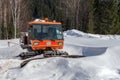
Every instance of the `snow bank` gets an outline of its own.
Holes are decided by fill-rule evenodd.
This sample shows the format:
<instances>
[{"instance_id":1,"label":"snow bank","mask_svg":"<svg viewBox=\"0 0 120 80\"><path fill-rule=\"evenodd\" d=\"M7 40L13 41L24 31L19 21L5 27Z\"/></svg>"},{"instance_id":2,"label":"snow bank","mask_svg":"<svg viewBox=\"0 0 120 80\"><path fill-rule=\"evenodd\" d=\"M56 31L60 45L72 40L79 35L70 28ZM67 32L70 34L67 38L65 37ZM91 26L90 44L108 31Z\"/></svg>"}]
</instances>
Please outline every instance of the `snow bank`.
<instances>
[{"instance_id":1,"label":"snow bank","mask_svg":"<svg viewBox=\"0 0 120 80\"><path fill-rule=\"evenodd\" d=\"M0 60L0 74L2 74L2 73L7 71L9 69L14 67L18 67L21 62L21 60L9 59L7 60Z\"/></svg>"},{"instance_id":2,"label":"snow bank","mask_svg":"<svg viewBox=\"0 0 120 80\"><path fill-rule=\"evenodd\" d=\"M114 47L108 48L106 52L104 54L97 56L82 58L78 59L74 59L60 58L61 57L55 58L51 58L40 60L38 60L32 61L25 66L22 70L17 78L17 80L41 80L48 80L46 79L53 80L120 80L120 76L119 72L120 68L120 62L119 64L120 59L120 55L118 51L120 51L120 46L116 47Z\"/></svg>"},{"instance_id":3,"label":"snow bank","mask_svg":"<svg viewBox=\"0 0 120 80\"><path fill-rule=\"evenodd\" d=\"M71 30L65 31L64 34L66 36L73 36L87 38L98 38L106 40L113 39L120 39L120 35L104 35L94 34L86 33L73 29Z\"/></svg>"},{"instance_id":4,"label":"snow bank","mask_svg":"<svg viewBox=\"0 0 120 80\"><path fill-rule=\"evenodd\" d=\"M19 45L19 39L11 39L9 40L0 40L0 48L6 48L14 46Z\"/></svg>"},{"instance_id":5,"label":"snow bank","mask_svg":"<svg viewBox=\"0 0 120 80\"><path fill-rule=\"evenodd\" d=\"M0 60L0 80L15 80L16 76L17 77L19 70L20 69L16 69L20 67L19 66L21 62L21 60L12 59L8 59L6 60Z\"/></svg>"},{"instance_id":6,"label":"snow bank","mask_svg":"<svg viewBox=\"0 0 120 80\"><path fill-rule=\"evenodd\" d=\"M0 59L11 59L16 58L14 57L21 53L22 52L27 50L23 50L20 46L19 41L19 39L12 39L10 40L0 40Z\"/></svg>"},{"instance_id":7,"label":"snow bank","mask_svg":"<svg viewBox=\"0 0 120 80\"><path fill-rule=\"evenodd\" d=\"M23 50L20 46L12 46L14 47L1 48L0 49L0 59L11 59L15 58L17 57L14 57L18 55L22 52L27 50Z\"/></svg>"},{"instance_id":8,"label":"snow bank","mask_svg":"<svg viewBox=\"0 0 120 80\"><path fill-rule=\"evenodd\" d=\"M50 58L39 60L35 60L30 62L23 68L19 68L19 64L23 61L16 58L14 60L14 56L19 53L25 51L21 49L22 48L18 45L12 44L8 47L7 42L9 41L0 40L0 80L120 80L120 53L119 55L120 49L120 36L118 35L96 35L92 34L84 33L80 31L76 30L72 29L74 30L69 30L65 32L64 31L65 41L65 45L63 50L66 51L71 54L85 55L87 57L74 59L70 58L61 58L63 57ZM16 42L18 41L17 39Z\"/></svg>"},{"instance_id":9,"label":"snow bank","mask_svg":"<svg viewBox=\"0 0 120 80\"><path fill-rule=\"evenodd\" d=\"M74 60L72 61L71 59L59 58L51 58L47 59L41 60L32 61L26 66L24 67L19 76L17 79L18 80L28 80L26 79L31 80L49 80L47 79L52 80L78 80L82 79L84 80L88 80L89 78L88 74L80 67L78 65L78 67L76 66L77 64L73 62Z\"/></svg>"}]
</instances>

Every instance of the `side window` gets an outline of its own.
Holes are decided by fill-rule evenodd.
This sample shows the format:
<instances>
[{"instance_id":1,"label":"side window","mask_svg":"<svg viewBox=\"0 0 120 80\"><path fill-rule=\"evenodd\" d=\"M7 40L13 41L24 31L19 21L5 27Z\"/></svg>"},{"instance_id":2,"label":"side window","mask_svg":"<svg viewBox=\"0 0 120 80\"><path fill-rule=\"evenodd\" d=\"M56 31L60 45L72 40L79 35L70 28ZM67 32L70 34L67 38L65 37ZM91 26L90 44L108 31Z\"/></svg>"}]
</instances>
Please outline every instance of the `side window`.
<instances>
[{"instance_id":1,"label":"side window","mask_svg":"<svg viewBox=\"0 0 120 80\"><path fill-rule=\"evenodd\" d=\"M28 29L29 35L32 40L33 38L33 26L30 26Z\"/></svg>"},{"instance_id":2,"label":"side window","mask_svg":"<svg viewBox=\"0 0 120 80\"><path fill-rule=\"evenodd\" d=\"M34 25L34 28L38 34L39 33L41 32L41 25Z\"/></svg>"},{"instance_id":3,"label":"side window","mask_svg":"<svg viewBox=\"0 0 120 80\"><path fill-rule=\"evenodd\" d=\"M41 35L40 35L42 32L41 28L42 30L41 25L33 25L33 27L34 39L41 39Z\"/></svg>"}]
</instances>

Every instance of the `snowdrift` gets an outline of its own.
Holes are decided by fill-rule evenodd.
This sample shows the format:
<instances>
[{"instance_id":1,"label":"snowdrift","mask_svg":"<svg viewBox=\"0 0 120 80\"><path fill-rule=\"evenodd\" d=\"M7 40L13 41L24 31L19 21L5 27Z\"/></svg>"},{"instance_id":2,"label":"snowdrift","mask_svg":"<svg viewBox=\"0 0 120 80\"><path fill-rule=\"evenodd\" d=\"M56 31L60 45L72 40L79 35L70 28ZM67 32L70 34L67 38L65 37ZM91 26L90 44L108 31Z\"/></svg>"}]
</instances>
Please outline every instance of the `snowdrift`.
<instances>
[{"instance_id":1,"label":"snowdrift","mask_svg":"<svg viewBox=\"0 0 120 80\"><path fill-rule=\"evenodd\" d=\"M19 64L23 61L18 59L13 59L13 56L23 51L18 45L14 46L8 47L4 44L8 41L0 41L0 80L120 80L120 52L120 36L118 35L97 35L85 33L81 32L77 30L69 30L65 32L64 31L65 41L65 46L63 50L64 50L70 53L71 54L76 54L83 55L87 56L84 58L80 58L74 59L58 57L54 58L50 58L41 60L35 60L30 62L23 68L19 68ZM4 47L1 46L4 45Z\"/></svg>"},{"instance_id":2,"label":"snowdrift","mask_svg":"<svg viewBox=\"0 0 120 80\"><path fill-rule=\"evenodd\" d=\"M78 37L91 38L98 38L107 40L110 39L120 39L120 35L104 35L94 34L86 33L73 29L71 30L69 30L64 32L64 36L74 36Z\"/></svg>"},{"instance_id":3,"label":"snowdrift","mask_svg":"<svg viewBox=\"0 0 120 80\"><path fill-rule=\"evenodd\" d=\"M119 60L120 62L120 56L119 52L120 46L116 46L118 47L112 47L107 49L107 50L104 54L97 56L89 57L78 59L72 59L58 58L50 58L42 60L38 60L32 61L26 66L24 67L17 78L17 80L27 80L25 79L34 80L48 80L46 79L53 80L120 80L120 74L119 69L120 71L120 65Z\"/></svg>"}]
</instances>

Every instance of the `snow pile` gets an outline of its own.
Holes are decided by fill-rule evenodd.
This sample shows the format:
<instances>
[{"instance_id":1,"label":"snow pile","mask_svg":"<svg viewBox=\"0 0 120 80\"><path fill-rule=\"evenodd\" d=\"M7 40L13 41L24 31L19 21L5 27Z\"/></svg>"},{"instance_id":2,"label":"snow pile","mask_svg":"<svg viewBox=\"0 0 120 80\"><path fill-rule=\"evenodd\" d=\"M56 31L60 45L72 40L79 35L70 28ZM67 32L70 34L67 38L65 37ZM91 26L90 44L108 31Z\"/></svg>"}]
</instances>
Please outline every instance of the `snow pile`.
<instances>
[{"instance_id":1,"label":"snow pile","mask_svg":"<svg viewBox=\"0 0 120 80\"><path fill-rule=\"evenodd\" d=\"M20 60L10 59L6 60L0 60L0 74L4 73L5 72L9 69L14 67L18 67L21 62Z\"/></svg>"},{"instance_id":2,"label":"snow pile","mask_svg":"<svg viewBox=\"0 0 120 80\"><path fill-rule=\"evenodd\" d=\"M97 74L99 79L100 78L102 79L100 80L119 80L120 79L120 75L119 75L117 70L106 68L108 67L103 67L105 68L101 68L98 72L100 73ZM101 77L102 77L103 78L101 78Z\"/></svg>"},{"instance_id":3,"label":"snow pile","mask_svg":"<svg viewBox=\"0 0 120 80\"><path fill-rule=\"evenodd\" d=\"M120 62L119 64L120 59L120 55L118 51L120 47L112 47L114 48L109 48L104 54L97 56L89 57L78 59L73 59L59 58L61 57L55 58L51 58L40 60L31 61L29 64L24 67L16 79L17 80L41 80L39 79L44 80L67 80L65 79L70 80L120 80L120 76L119 72L120 68ZM111 53L111 57L110 55Z\"/></svg>"},{"instance_id":4,"label":"snow pile","mask_svg":"<svg viewBox=\"0 0 120 80\"><path fill-rule=\"evenodd\" d=\"M0 48L6 48L14 46L19 45L19 39L12 39L10 40L0 40Z\"/></svg>"},{"instance_id":5,"label":"snow pile","mask_svg":"<svg viewBox=\"0 0 120 80\"><path fill-rule=\"evenodd\" d=\"M120 53L119 55L120 49L120 37L118 34L117 36L113 35L97 35L84 33L77 30L69 30L64 33L65 37L65 46L63 50L68 52L69 54L73 54L84 55L87 57L74 59L70 58L64 58L60 57L50 58L39 60L35 60L30 62L23 68L19 68L19 64L23 61L13 57L14 56L19 53L23 51L20 47L21 46L13 44L8 47L6 41L1 40L0 43L0 80L120 80ZM17 39L16 42L18 41Z\"/></svg>"},{"instance_id":6,"label":"snow pile","mask_svg":"<svg viewBox=\"0 0 120 80\"><path fill-rule=\"evenodd\" d=\"M21 53L22 52L27 50L23 50L20 46L19 43L19 39L14 39L12 40L0 40L0 59L7 59L16 58L14 57Z\"/></svg>"},{"instance_id":7,"label":"snow pile","mask_svg":"<svg viewBox=\"0 0 120 80\"><path fill-rule=\"evenodd\" d=\"M77 60L66 59L64 58L48 58L50 59L41 60L31 61L26 67L25 66L17 79L18 80L28 80L26 79L33 80L49 80L47 79L52 80L78 80L82 79L85 80L89 79L89 76L87 76L88 74L79 66L81 65L76 66L78 62L76 63L73 62Z\"/></svg>"},{"instance_id":8,"label":"snow pile","mask_svg":"<svg viewBox=\"0 0 120 80\"><path fill-rule=\"evenodd\" d=\"M120 39L120 35L106 35L108 36L104 35L94 34L86 33L73 29L71 30L65 31L64 34L66 36L74 36L79 37L90 38L94 38L107 39L105 40L112 39Z\"/></svg>"}]
</instances>

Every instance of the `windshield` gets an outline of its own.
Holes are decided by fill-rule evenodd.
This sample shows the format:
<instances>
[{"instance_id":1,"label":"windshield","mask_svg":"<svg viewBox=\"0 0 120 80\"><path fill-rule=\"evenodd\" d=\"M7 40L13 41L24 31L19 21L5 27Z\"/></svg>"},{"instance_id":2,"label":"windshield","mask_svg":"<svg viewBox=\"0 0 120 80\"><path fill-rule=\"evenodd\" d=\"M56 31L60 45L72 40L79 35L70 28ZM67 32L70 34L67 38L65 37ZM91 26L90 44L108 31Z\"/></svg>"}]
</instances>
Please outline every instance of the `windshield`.
<instances>
[{"instance_id":1,"label":"windshield","mask_svg":"<svg viewBox=\"0 0 120 80\"><path fill-rule=\"evenodd\" d=\"M56 25L52 24L48 25L43 24L45 25L33 25L33 27L34 39L43 40L59 40L63 39L62 31L61 26L62 25Z\"/></svg>"}]
</instances>

